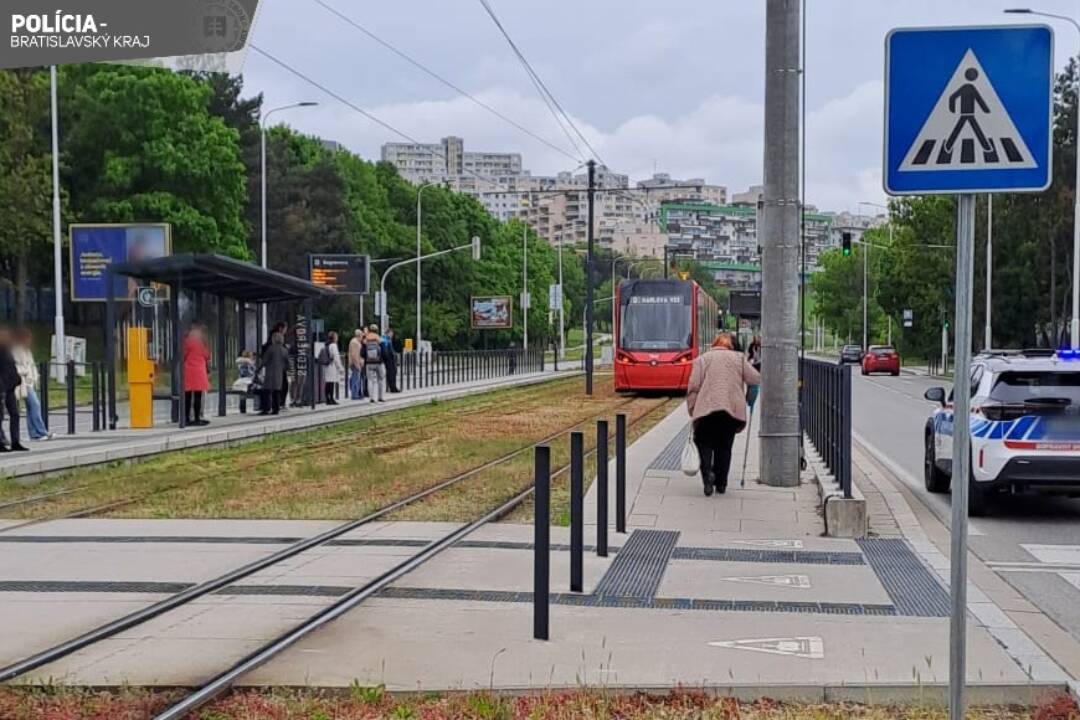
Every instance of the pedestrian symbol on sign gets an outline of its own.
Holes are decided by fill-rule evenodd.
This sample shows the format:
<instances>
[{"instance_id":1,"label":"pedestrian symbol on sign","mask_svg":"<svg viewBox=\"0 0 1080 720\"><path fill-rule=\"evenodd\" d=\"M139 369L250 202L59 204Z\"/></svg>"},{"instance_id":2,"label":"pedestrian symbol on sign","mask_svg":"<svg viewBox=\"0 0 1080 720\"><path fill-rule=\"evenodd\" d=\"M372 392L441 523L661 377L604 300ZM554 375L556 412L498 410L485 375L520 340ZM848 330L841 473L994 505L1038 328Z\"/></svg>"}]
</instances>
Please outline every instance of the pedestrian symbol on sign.
<instances>
[{"instance_id":1,"label":"pedestrian symbol on sign","mask_svg":"<svg viewBox=\"0 0 1080 720\"><path fill-rule=\"evenodd\" d=\"M911 171L972 169L1011 169L1034 168L1037 164L973 51L968 49L938 99L899 168L900 172Z\"/></svg>"}]
</instances>

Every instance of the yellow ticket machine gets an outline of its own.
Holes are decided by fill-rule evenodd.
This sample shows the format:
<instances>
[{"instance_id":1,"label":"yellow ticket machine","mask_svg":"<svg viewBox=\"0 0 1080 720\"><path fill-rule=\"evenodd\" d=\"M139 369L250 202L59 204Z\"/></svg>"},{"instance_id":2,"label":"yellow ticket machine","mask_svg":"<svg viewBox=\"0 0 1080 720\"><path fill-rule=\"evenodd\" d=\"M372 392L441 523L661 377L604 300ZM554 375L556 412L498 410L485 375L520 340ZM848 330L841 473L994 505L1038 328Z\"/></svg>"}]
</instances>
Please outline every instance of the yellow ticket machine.
<instances>
[{"instance_id":1,"label":"yellow ticket machine","mask_svg":"<svg viewBox=\"0 0 1080 720\"><path fill-rule=\"evenodd\" d=\"M155 365L149 354L149 329L141 327L130 327L127 332L127 371L129 388L130 424L132 428L153 428L153 396Z\"/></svg>"}]
</instances>

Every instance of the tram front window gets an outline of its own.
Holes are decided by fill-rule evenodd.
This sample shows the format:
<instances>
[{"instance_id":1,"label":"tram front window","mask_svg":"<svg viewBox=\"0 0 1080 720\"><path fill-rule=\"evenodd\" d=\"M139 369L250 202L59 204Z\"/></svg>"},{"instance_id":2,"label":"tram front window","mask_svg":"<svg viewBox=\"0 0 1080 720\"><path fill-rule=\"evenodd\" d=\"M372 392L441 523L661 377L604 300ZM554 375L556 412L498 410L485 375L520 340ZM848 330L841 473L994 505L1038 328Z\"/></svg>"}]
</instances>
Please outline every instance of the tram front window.
<instances>
[{"instance_id":1,"label":"tram front window","mask_svg":"<svg viewBox=\"0 0 1080 720\"><path fill-rule=\"evenodd\" d=\"M683 297L676 295L634 295L621 307L620 328L620 348L631 351L674 351L690 349L692 340L691 309Z\"/></svg>"}]
</instances>

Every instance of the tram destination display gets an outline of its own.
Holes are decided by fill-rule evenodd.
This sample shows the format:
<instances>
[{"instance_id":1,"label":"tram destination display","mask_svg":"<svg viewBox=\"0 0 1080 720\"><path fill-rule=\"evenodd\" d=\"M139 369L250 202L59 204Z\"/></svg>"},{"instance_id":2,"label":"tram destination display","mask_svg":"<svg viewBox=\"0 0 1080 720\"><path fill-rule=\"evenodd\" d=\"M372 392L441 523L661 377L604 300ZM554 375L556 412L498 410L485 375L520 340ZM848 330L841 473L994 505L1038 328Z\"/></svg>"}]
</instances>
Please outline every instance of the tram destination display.
<instances>
[{"instance_id":1,"label":"tram destination display","mask_svg":"<svg viewBox=\"0 0 1080 720\"><path fill-rule=\"evenodd\" d=\"M350 254L311 254L309 258L309 278L312 283L344 294L366 294L369 290L370 259L368 255Z\"/></svg>"}]
</instances>

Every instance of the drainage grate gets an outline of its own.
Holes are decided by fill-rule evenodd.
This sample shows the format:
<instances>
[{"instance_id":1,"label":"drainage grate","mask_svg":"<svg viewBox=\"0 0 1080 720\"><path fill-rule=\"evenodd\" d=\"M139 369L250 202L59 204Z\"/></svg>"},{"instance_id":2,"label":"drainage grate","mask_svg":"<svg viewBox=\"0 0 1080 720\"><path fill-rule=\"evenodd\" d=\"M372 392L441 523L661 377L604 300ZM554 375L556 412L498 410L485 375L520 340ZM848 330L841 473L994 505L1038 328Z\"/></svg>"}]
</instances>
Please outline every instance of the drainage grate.
<instances>
[{"instance_id":1,"label":"drainage grate","mask_svg":"<svg viewBox=\"0 0 1080 720\"><path fill-rule=\"evenodd\" d=\"M950 613L949 595L935 577L925 566L910 548L905 540L896 538L857 540L867 560L895 606L897 615L921 617L947 617Z\"/></svg>"},{"instance_id":2,"label":"drainage grate","mask_svg":"<svg viewBox=\"0 0 1080 720\"><path fill-rule=\"evenodd\" d=\"M158 582L109 581L0 581L0 592L72 593L79 592L102 593L151 593L174 594L192 587L191 583Z\"/></svg>"},{"instance_id":3,"label":"drainage grate","mask_svg":"<svg viewBox=\"0 0 1080 720\"><path fill-rule=\"evenodd\" d=\"M680 469L682 450L687 441L687 436L690 431L690 423L681 429L669 443L652 462L646 470L676 471Z\"/></svg>"},{"instance_id":4,"label":"drainage grate","mask_svg":"<svg viewBox=\"0 0 1080 720\"><path fill-rule=\"evenodd\" d=\"M613 596L651 599L655 596L668 562L678 540L679 531L642 530L638 529L633 532L598 584L595 593L601 596Z\"/></svg>"},{"instance_id":5,"label":"drainage grate","mask_svg":"<svg viewBox=\"0 0 1080 720\"><path fill-rule=\"evenodd\" d=\"M784 563L818 565L864 565L865 561L862 554L855 552L832 552L789 550L771 550L715 548L680 547L671 554L672 559L687 560L707 560L727 562Z\"/></svg>"}]
</instances>

